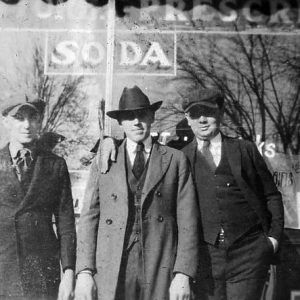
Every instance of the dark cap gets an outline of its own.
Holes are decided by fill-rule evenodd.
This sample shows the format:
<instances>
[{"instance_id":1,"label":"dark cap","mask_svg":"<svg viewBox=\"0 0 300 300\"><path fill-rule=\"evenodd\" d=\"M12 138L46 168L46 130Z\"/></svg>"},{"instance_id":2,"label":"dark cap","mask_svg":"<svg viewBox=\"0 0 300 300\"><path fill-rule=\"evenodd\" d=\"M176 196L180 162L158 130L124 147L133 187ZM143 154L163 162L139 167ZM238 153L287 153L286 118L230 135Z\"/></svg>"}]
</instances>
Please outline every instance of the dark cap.
<instances>
[{"instance_id":1,"label":"dark cap","mask_svg":"<svg viewBox=\"0 0 300 300\"><path fill-rule=\"evenodd\" d=\"M15 97L9 100L6 104L2 106L1 111L1 112L3 116L9 116L7 115L13 116L18 112L20 108L24 107L28 107L34 110L40 115L42 115L45 107L45 102L41 100L38 100L28 101L28 99L25 95L24 97Z\"/></svg>"},{"instance_id":2,"label":"dark cap","mask_svg":"<svg viewBox=\"0 0 300 300\"><path fill-rule=\"evenodd\" d=\"M110 117L116 119L118 119L122 113L126 112L133 111L148 109L154 111L155 111L161 106L162 102L163 101L159 101L152 104L150 104L149 98L146 96L138 86L134 86L133 88L129 88L125 87L122 93L121 97L119 101L119 108L118 110L108 111L106 114Z\"/></svg>"},{"instance_id":3,"label":"dark cap","mask_svg":"<svg viewBox=\"0 0 300 300\"><path fill-rule=\"evenodd\" d=\"M184 112L188 112L192 107L196 106L200 106L211 111L215 111L218 109L222 109L224 104L224 96L222 92L220 90L212 88L208 88L206 89L196 89L194 90L187 96L183 99L182 107L184 111Z\"/></svg>"}]
</instances>

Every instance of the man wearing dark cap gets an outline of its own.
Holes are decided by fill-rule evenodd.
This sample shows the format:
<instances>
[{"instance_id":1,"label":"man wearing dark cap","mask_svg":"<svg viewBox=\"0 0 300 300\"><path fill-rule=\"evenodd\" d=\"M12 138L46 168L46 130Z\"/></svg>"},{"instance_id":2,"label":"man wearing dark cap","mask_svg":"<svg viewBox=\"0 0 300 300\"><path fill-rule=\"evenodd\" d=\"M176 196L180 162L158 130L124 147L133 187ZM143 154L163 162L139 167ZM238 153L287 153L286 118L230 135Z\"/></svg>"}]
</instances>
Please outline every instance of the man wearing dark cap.
<instances>
[{"instance_id":1,"label":"man wearing dark cap","mask_svg":"<svg viewBox=\"0 0 300 300\"><path fill-rule=\"evenodd\" d=\"M227 137L220 132L220 125L224 110L224 96L219 91L212 89L197 90L184 101L183 106L186 118L195 136L194 140L182 150L191 162L193 176L198 196L203 234L201 238L199 271L197 283L197 299L208 299L253 300L260 299L272 257L277 250L283 227L283 208L281 196L276 187L269 171L255 144L251 142Z\"/></svg>"},{"instance_id":2,"label":"man wearing dark cap","mask_svg":"<svg viewBox=\"0 0 300 300\"><path fill-rule=\"evenodd\" d=\"M0 180L1 184L0 193L0 299L23 300L57 299L62 300L71 299L73 290L74 278L76 240L73 207L69 176L65 161L51 152L39 146L38 136L41 125L44 103L40 101L27 102L23 99L16 98L2 109L3 122L9 137L9 142L0 152ZM56 232L53 227L53 219L55 220ZM64 272L62 276L60 271L61 265Z\"/></svg>"},{"instance_id":3,"label":"man wearing dark cap","mask_svg":"<svg viewBox=\"0 0 300 300\"><path fill-rule=\"evenodd\" d=\"M106 112L108 116L117 120L127 136L119 148L118 161L112 165L107 174L101 174L94 159L91 169L78 228L77 269L78 277L75 292L75 299L93 299L96 284L98 292L98 299L113 300L179 300L190 299L190 280L196 275L198 258L198 208L190 170L185 155L181 152L162 145L152 139L150 134L155 112L161 105L161 101L150 105L148 97L136 85L132 88L125 88L120 99L118 110Z\"/></svg>"}]
</instances>

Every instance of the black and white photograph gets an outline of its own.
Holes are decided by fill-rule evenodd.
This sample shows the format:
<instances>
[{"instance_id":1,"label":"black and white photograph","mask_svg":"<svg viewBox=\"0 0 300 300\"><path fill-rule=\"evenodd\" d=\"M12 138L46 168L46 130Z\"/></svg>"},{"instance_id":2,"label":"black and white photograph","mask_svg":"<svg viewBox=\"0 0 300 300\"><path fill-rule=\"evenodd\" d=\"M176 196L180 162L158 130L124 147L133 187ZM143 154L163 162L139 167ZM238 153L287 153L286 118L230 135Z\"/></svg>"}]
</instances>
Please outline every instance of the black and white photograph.
<instances>
[{"instance_id":1,"label":"black and white photograph","mask_svg":"<svg viewBox=\"0 0 300 300\"><path fill-rule=\"evenodd\" d=\"M0 300L300 300L300 0L0 0Z\"/></svg>"}]
</instances>

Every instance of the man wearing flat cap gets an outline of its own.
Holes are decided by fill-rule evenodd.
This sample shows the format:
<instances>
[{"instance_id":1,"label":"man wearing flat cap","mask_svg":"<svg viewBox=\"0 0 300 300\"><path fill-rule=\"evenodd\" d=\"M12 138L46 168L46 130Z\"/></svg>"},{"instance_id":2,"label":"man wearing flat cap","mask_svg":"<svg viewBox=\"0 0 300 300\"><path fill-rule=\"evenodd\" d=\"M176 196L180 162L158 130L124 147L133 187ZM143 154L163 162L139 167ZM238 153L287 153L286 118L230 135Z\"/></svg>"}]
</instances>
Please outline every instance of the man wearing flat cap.
<instances>
[{"instance_id":1,"label":"man wearing flat cap","mask_svg":"<svg viewBox=\"0 0 300 300\"><path fill-rule=\"evenodd\" d=\"M253 300L260 299L267 276L272 256L277 251L283 227L283 208L281 195L274 183L271 175L255 144L245 140L229 138L220 132L220 125L224 110L224 95L217 90L213 89L206 89L202 90L195 90L183 103L183 107L187 121L195 135L194 140L183 149L191 163L193 176L198 195L203 233L201 239L199 272L197 282L197 299L232 300Z\"/></svg>"},{"instance_id":2,"label":"man wearing flat cap","mask_svg":"<svg viewBox=\"0 0 300 300\"><path fill-rule=\"evenodd\" d=\"M73 206L68 170L65 161L39 145L38 135L41 124L44 105L44 101L28 101L24 98L16 98L2 109L3 124L8 132L9 142L0 152L0 295L0 299L23 300L29 300L53 299L66 300L71 299L73 290L76 247L76 239ZM53 227L53 220L55 219L56 233ZM61 265L64 273L61 278Z\"/></svg>"},{"instance_id":3,"label":"man wearing flat cap","mask_svg":"<svg viewBox=\"0 0 300 300\"><path fill-rule=\"evenodd\" d=\"M93 299L96 283L99 299L112 300L176 300L191 299L190 282L196 275L198 256L198 208L190 170L185 155L181 152L162 145L151 138L150 132L156 110L160 107L162 101L150 104L148 97L135 85L133 88L125 88L119 102L119 109L107 112L108 116L117 120L127 136L119 148L118 161L112 165L108 173L102 175L95 159L92 164L78 228L77 269L77 282L75 292L75 299Z\"/></svg>"}]
</instances>

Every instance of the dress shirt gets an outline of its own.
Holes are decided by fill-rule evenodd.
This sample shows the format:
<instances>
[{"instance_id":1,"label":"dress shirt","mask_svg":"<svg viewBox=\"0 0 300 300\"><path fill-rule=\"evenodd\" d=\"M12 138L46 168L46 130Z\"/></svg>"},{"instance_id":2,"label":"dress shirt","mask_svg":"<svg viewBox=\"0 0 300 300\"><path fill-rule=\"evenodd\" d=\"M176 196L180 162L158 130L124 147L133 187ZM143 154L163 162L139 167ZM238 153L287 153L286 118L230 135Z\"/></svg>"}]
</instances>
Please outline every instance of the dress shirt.
<instances>
[{"instance_id":1,"label":"dress shirt","mask_svg":"<svg viewBox=\"0 0 300 300\"><path fill-rule=\"evenodd\" d=\"M10 155L14 163L16 162L17 158L18 151L24 148L23 146L18 146L12 143L9 144L9 149Z\"/></svg>"},{"instance_id":2,"label":"dress shirt","mask_svg":"<svg viewBox=\"0 0 300 300\"><path fill-rule=\"evenodd\" d=\"M220 133L217 134L217 135L210 140L210 144L209 149L213 157L214 162L216 166L218 166L220 162L221 158L222 138ZM198 149L201 153L203 146L203 140L197 138L198 148Z\"/></svg>"},{"instance_id":3,"label":"dress shirt","mask_svg":"<svg viewBox=\"0 0 300 300\"><path fill-rule=\"evenodd\" d=\"M127 154L128 154L131 165L132 166L133 166L136 153L137 143L127 138L126 141L126 146ZM144 147L144 151L145 162L147 162L148 158L149 158L152 146L152 139L150 135L146 140L143 141Z\"/></svg>"},{"instance_id":4,"label":"dress shirt","mask_svg":"<svg viewBox=\"0 0 300 300\"><path fill-rule=\"evenodd\" d=\"M29 151L30 153L31 160L33 160L33 150L29 149L25 147L21 144L17 145L12 143L9 143L9 150L12 161L16 171L16 175L17 175L19 181L21 181L21 174L19 170L17 165L18 157L18 152L23 149L25 149Z\"/></svg>"}]
</instances>

